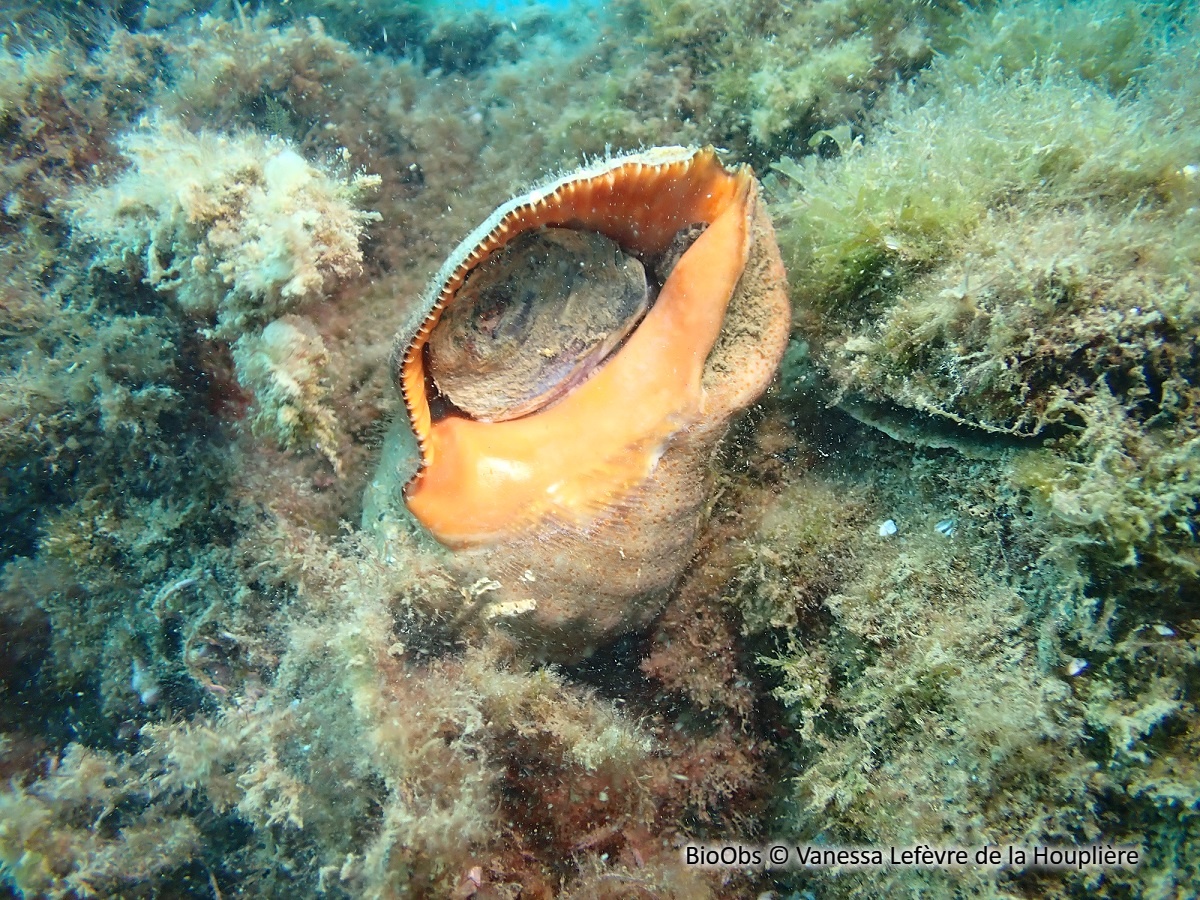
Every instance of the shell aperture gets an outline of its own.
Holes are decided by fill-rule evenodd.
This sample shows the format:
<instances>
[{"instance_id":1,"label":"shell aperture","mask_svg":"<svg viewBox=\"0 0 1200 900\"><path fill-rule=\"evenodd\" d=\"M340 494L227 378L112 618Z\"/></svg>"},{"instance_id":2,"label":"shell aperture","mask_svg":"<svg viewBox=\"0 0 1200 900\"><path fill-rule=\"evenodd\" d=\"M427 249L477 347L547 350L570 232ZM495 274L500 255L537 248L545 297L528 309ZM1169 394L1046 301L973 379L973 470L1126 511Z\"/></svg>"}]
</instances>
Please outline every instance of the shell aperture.
<instances>
[{"instance_id":1,"label":"shell aperture","mask_svg":"<svg viewBox=\"0 0 1200 900\"><path fill-rule=\"evenodd\" d=\"M561 661L577 660L616 635L649 623L692 558L714 480L712 460L733 416L756 400L770 381L786 346L791 317L782 262L758 183L748 167L725 170L712 148L663 147L599 161L504 202L449 254L411 320L398 333L391 361L420 457L415 474L402 463L403 435L383 461L364 505L364 521L386 538L418 523L443 546L464 578L487 577L496 586L488 604L501 628L519 637L530 651ZM560 228L611 243L644 267L647 294L645 315L606 312L581 366L574 369L572 338L541 289L530 289L546 248L524 242ZM478 340L507 347L508 332L525 334L525 314L546 319L555 340L525 338L517 354L544 359L518 362L520 390L502 389L501 407L514 410L555 381L561 386L528 414L487 422L451 387L437 343L448 327L452 345ZM521 289L516 311L492 303L483 287L492 266ZM581 289L596 294L598 306L624 307L608 293L623 280L609 273L581 278ZM474 308L467 327L453 324L454 308Z\"/></svg>"},{"instance_id":2,"label":"shell aperture","mask_svg":"<svg viewBox=\"0 0 1200 900\"><path fill-rule=\"evenodd\" d=\"M431 335L428 346L430 373L440 393L456 407L479 421L496 422L518 418L551 404L589 376L641 321L651 298L643 265L602 234L559 228L545 228L522 234L473 271Z\"/></svg>"},{"instance_id":3,"label":"shell aperture","mask_svg":"<svg viewBox=\"0 0 1200 900\"><path fill-rule=\"evenodd\" d=\"M724 313L746 261L750 228L746 210L751 183L744 181L739 192L718 214L674 267L646 316L610 360L560 401L523 418L490 423L459 416L446 416L432 425L427 447L438 463L427 467L406 491L409 509L444 543L452 547L484 542L542 516L563 522L586 522L611 499L627 495L656 468L664 447L674 434L703 420L704 393L700 384L705 362L722 329Z\"/></svg>"}]
</instances>

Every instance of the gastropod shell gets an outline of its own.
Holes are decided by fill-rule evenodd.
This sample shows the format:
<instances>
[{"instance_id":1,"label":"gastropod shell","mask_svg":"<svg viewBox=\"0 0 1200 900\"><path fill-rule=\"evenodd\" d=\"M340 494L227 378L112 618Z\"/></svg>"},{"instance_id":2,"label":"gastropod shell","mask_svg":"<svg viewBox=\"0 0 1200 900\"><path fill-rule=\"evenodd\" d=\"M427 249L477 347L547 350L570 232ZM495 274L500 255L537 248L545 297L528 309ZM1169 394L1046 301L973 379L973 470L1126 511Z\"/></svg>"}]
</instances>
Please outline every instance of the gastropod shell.
<instances>
[{"instance_id":1,"label":"gastropod shell","mask_svg":"<svg viewBox=\"0 0 1200 900\"><path fill-rule=\"evenodd\" d=\"M467 572L494 580L488 607L536 653L568 661L652 620L692 557L712 483L712 458L733 416L756 400L772 379L786 344L791 321L784 270L758 184L748 166L726 171L712 149L665 147L605 160L565 176L504 204L451 253L424 299L419 318L397 335L392 362L420 457L414 473L386 454L367 500L368 525L394 518L400 493L407 508Z\"/></svg>"}]
</instances>

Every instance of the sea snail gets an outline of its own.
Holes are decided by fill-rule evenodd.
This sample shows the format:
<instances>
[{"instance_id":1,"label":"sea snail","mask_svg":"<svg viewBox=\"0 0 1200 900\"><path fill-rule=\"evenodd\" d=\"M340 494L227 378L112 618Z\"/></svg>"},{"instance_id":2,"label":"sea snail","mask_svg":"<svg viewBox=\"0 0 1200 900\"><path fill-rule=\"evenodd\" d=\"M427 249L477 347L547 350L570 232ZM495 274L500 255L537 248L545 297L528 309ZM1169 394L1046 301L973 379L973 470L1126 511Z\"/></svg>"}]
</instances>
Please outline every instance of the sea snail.
<instances>
[{"instance_id":1,"label":"sea snail","mask_svg":"<svg viewBox=\"0 0 1200 900\"><path fill-rule=\"evenodd\" d=\"M436 276L422 306L423 318L398 334L391 362L421 454L418 469L402 488L407 509L466 569L497 583L486 610L545 657L569 661L651 620L690 561L712 484L711 459L733 415L755 401L773 377L791 326L785 276L774 233L749 167L726 171L712 149L665 147L609 159L571 173L504 204L457 247ZM375 485L400 477L386 456Z\"/></svg>"}]
</instances>

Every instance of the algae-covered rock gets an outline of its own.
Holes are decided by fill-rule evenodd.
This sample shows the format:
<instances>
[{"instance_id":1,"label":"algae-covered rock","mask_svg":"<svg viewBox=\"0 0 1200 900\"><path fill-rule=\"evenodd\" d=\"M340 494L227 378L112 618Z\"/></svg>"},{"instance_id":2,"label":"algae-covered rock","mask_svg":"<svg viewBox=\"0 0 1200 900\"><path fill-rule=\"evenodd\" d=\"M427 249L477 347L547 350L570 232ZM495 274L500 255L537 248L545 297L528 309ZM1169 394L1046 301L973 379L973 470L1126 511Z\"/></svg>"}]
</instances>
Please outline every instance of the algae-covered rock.
<instances>
[{"instance_id":1,"label":"algae-covered rock","mask_svg":"<svg viewBox=\"0 0 1200 900\"><path fill-rule=\"evenodd\" d=\"M257 402L252 424L255 432L275 439L281 446L315 450L327 459L337 472L341 469L338 455L339 429L336 417L330 405L326 370L329 363L329 354L321 337L310 321L300 316L286 315L270 323L258 335L242 335L232 349L239 382L252 392Z\"/></svg>"},{"instance_id":2,"label":"algae-covered rock","mask_svg":"<svg viewBox=\"0 0 1200 900\"><path fill-rule=\"evenodd\" d=\"M802 614L762 659L793 722L810 740L790 746L801 770L787 815L794 832L829 842L938 841L1078 844L1090 834L1141 846L1142 867L1040 880L1030 873L859 872L837 883L838 896L870 896L881 889L1008 896L1030 890L1065 897L1079 884L1102 893L1177 891L1195 875L1197 836L1187 806L1145 787L1162 775L1165 792L1191 798L1196 724L1192 696L1197 561L1197 302L1200 256L1194 225L1200 123L1186 98L1195 88L1194 12L1120 5L1018 3L970 14L954 33L977 35L934 64L911 92L896 92L861 138L843 140L838 158L778 161L783 243L798 314L784 390L793 404L821 400L852 415L860 444L842 446L809 410L809 424L830 457L808 475L848 495L868 483L882 504L874 514L770 500L757 556L764 574L741 599L749 614L784 621L778 598L823 596L824 621ZM793 543L786 536L811 532L817 517L823 536ZM872 525L886 518L895 526L875 536Z\"/></svg>"},{"instance_id":3,"label":"algae-covered rock","mask_svg":"<svg viewBox=\"0 0 1200 900\"><path fill-rule=\"evenodd\" d=\"M18 4L0 40L0 663L0 889L31 896L866 898L1191 897L1200 878L1199 766L1200 264L1200 48L1195 3L1114 1L654 0L470 12L401 0L260 4L156 0L97 13L93 3ZM479 622L495 584L458 576L396 516L413 447L383 431L401 403L388 384L388 344L448 248L515 183L609 153L666 143L716 145L728 163L752 162L775 220L796 317L780 380L732 429L715 462L715 490L694 555L658 618L576 665L547 666ZM687 867L683 846L833 846L1136 845L1140 865L1091 869ZM370 484L382 455L397 484Z\"/></svg>"},{"instance_id":4,"label":"algae-covered rock","mask_svg":"<svg viewBox=\"0 0 1200 900\"><path fill-rule=\"evenodd\" d=\"M378 180L364 174L342 179L314 167L283 141L252 134L234 136L189 132L177 121L154 119L124 138L120 146L131 166L113 184L84 191L71 202L70 221L79 234L98 246L97 265L127 274L172 297L187 314L203 319L216 318L219 333L233 337L248 325L275 317L300 303L318 298L333 281L361 271L360 240L366 225L378 216L355 209L352 201Z\"/></svg>"}]
</instances>

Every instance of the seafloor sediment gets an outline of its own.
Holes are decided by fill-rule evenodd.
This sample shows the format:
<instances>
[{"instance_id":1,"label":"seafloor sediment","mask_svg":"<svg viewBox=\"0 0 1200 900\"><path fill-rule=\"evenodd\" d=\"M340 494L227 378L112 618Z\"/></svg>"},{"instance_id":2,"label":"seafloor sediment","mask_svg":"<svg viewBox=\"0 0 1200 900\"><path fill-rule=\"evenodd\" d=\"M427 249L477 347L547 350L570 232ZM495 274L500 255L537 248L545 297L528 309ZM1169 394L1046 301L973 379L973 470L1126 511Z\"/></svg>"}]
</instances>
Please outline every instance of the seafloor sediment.
<instances>
[{"instance_id":1,"label":"seafloor sediment","mask_svg":"<svg viewBox=\"0 0 1200 900\"><path fill-rule=\"evenodd\" d=\"M1196 537L1200 474L1200 16L1192 2L627 0L601 6L458 10L410 2L12 4L0 33L0 883L19 896L838 897L1190 897L1200 879L1200 549ZM460 581L419 534L384 546L361 525L364 494L400 405L387 362L393 335L454 243L521 186L612 151L666 144L715 144L728 164L754 165L779 235L794 312L792 339L776 384L725 440L698 553L656 622L573 665L546 665L476 615L486 583ZM688 866L686 844L881 848L1138 847L1137 866Z\"/></svg>"}]
</instances>

